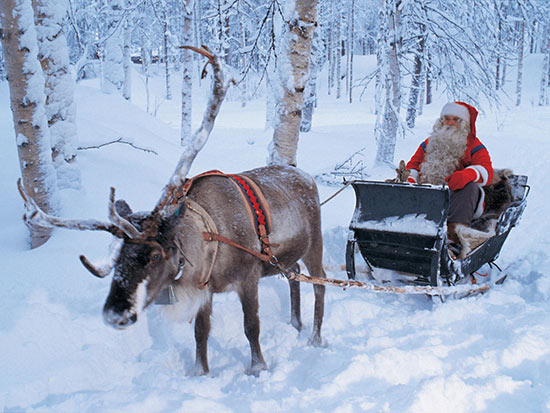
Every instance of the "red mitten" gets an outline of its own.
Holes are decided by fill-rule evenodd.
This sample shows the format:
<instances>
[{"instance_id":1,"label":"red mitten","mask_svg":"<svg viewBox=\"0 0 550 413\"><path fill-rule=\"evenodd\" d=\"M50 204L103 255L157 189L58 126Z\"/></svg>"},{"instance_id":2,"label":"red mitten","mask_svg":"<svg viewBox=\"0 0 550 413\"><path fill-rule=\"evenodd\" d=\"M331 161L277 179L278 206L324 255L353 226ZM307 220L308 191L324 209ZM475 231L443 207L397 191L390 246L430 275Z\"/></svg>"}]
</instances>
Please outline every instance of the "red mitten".
<instances>
[{"instance_id":1,"label":"red mitten","mask_svg":"<svg viewBox=\"0 0 550 413\"><path fill-rule=\"evenodd\" d=\"M470 182L477 180L478 176L476 170L469 168L463 170L457 171L445 178L445 180L448 184L449 188L453 191L455 191L463 188Z\"/></svg>"}]
</instances>

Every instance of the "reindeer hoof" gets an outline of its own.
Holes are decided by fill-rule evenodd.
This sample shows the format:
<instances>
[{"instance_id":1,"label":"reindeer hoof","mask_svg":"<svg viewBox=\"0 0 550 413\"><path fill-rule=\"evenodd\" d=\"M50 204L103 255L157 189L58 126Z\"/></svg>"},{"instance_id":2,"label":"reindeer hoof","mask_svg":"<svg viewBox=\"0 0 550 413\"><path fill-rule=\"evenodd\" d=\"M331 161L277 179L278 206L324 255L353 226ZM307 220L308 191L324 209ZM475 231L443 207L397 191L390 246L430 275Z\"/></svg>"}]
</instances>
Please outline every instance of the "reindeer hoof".
<instances>
[{"instance_id":1,"label":"reindeer hoof","mask_svg":"<svg viewBox=\"0 0 550 413\"><path fill-rule=\"evenodd\" d=\"M207 368L205 368L201 365L197 363L193 369L191 373L192 376L203 376L208 374L209 373L209 369Z\"/></svg>"},{"instance_id":2,"label":"reindeer hoof","mask_svg":"<svg viewBox=\"0 0 550 413\"><path fill-rule=\"evenodd\" d=\"M314 347L322 347L323 345L323 341L320 335L312 335L310 339L308 341L308 345L310 345Z\"/></svg>"},{"instance_id":3,"label":"reindeer hoof","mask_svg":"<svg viewBox=\"0 0 550 413\"><path fill-rule=\"evenodd\" d=\"M268 370L268 365L264 362L259 362L252 366L248 369L246 370L246 374L252 376L257 377L260 375L261 371L265 371Z\"/></svg>"},{"instance_id":4,"label":"reindeer hoof","mask_svg":"<svg viewBox=\"0 0 550 413\"><path fill-rule=\"evenodd\" d=\"M300 320L292 316L290 322L293 327L299 332L302 330L302 324Z\"/></svg>"}]
</instances>

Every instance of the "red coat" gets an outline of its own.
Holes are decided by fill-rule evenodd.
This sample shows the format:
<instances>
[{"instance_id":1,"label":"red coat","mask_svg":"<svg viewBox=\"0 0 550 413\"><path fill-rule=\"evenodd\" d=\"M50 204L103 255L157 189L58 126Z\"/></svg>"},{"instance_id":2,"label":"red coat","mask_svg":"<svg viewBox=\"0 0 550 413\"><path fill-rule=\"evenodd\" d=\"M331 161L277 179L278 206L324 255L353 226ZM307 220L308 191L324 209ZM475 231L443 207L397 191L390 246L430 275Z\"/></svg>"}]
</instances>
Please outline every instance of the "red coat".
<instances>
[{"instance_id":1,"label":"red coat","mask_svg":"<svg viewBox=\"0 0 550 413\"><path fill-rule=\"evenodd\" d=\"M493 172L492 163L488 152L486 148L477 137L470 135L467 140L467 146L464 154L456 170L462 170L468 168L473 169L477 174L477 178L474 182L486 185L491 183L493 176ZM424 162L426 149L428 144L429 138L422 142L421 144L406 166L407 169L416 170L417 174L420 170L421 164ZM418 180L416 173L412 171L411 176Z\"/></svg>"}]
</instances>

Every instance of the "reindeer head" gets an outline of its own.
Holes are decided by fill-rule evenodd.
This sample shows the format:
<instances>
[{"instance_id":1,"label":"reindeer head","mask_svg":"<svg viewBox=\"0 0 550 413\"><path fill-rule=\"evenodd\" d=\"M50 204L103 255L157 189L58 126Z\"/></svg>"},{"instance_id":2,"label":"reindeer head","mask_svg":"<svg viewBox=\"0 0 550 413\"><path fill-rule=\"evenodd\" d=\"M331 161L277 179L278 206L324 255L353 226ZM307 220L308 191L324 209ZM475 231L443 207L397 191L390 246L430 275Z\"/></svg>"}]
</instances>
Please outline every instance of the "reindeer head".
<instances>
[{"instance_id":1,"label":"reindeer head","mask_svg":"<svg viewBox=\"0 0 550 413\"><path fill-rule=\"evenodd\" d=\"M117 239L112 245L108 261L100 266L95 265L82 255L80 259L84 266L95 276L104 278L115 269L110 292L104 307L104 321L116 328L124 328L134 323L140 311L153 302L162 289L166 288L181 273L185 260L182 247L183 219L186 207L184 201L175 206L167 206L171 192L170 188L166 188L165 195L151 213L134 213L124 200L115 201L115 191L112 187L109 202L109 223L93 220L72 220L60 218L44 213L26 193L19 180L19 190L25 202L26 210L24 217L27 224L45 227L59 227L83 230L100 230L110 232Z\"/></svg>"},{"instance_id":2,"label":"reindeer head","mask_svg":"<svg viewBox=\"0 0 550 413\"><path fill-rule=\"evenodd\" d=\"M167 217L152 213L145 216L138 214L133 214L127 204L117 201L125 207L123 213L121 207L121 217L134 227L137 236L131 237L125 236L122 243L114 264L114 273L109 294L104 305L103 316L106 323L116 328L124 328L136 322L139 314L142 310L152 303L162 290L168 287L170 283L181 276L185 262L180 236L183 231L181 225L185 208L185 204L174 214Z\"/></svg>"}]
</instances>

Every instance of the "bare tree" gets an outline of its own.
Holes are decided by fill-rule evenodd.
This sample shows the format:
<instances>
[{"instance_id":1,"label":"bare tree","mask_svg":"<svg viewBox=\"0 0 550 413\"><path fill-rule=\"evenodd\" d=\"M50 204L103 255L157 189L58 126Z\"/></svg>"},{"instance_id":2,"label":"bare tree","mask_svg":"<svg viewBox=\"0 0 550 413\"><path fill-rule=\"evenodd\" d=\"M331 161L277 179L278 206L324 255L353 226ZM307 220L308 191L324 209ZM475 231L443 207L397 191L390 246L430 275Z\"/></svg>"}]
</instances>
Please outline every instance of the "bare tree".
<instances>
[{"instance_id":1,"label":"bare tree","mask_svg":"<svg viewBox=\"0 0 550 413\"><path fill-rule=\"evenodd\" d=\"M309 66L313 35L316 24L317 0L295 0L295 17L287 22L287 31L285 35L284 44L288 64L279 64L280 87L282 94L277 101L277 120L275 125L273 137L269 150L268 164L280 164L297 165L296 156L301 119L305 87L308 79Z\"/></svg>"},{"instance_id":2,"label":"bare tree","mask_svg":"<svg viewBox=\"0 0 550 413\"><path fill-rule=\"evenodd\" d=\"M26 191L43 210L56 215L59 209L59 199L56 175L52 162L48 128L45 112L44 78L38 58L37 37L31 0L5 0L0 2L0 11L2 31L2 43L6 64L10 89L10 98L17 146L23 182ZM48 240L51 230L35 226L29 226L31 238L31 248L38 247Z\"/></svg>"}]
</instances>

